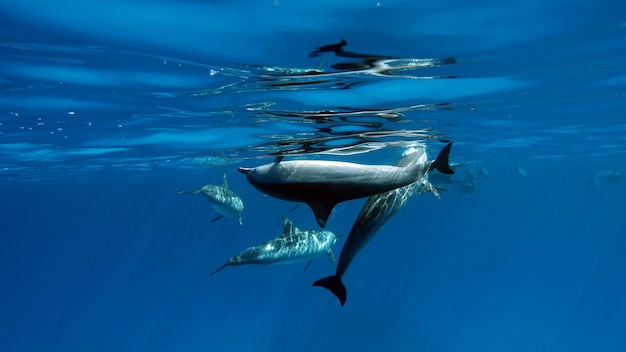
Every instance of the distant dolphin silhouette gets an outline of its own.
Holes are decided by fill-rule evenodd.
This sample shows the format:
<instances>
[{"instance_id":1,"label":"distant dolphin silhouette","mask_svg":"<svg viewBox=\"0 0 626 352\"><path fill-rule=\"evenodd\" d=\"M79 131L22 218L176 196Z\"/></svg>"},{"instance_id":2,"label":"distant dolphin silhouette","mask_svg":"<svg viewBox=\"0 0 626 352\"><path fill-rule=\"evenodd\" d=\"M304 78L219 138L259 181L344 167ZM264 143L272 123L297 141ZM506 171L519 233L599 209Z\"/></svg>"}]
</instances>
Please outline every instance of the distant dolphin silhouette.
<instances>
[{"instance_id":1,"label":"distant dolphin silhouette","mask_svg":"<svg viewBox=\"0 0 626 352\"><path fill-rule=\"evenodd\" d=\"M312 209L319 224L323 229L334 206L343 201L366 197L392 190L415 182L423 171L423 167L419 165L405 167L382 165L367 165L336 161L308 160L284 161L280 157L273 163L264 165L254 168L241 168L237 169L246 175L249 183L262 192L273 197L289 201L304 202ZM438 167L448 172L454 172L448 167L447 154L433 162L434 167Z\"/></svg>"},{"instance_id":2,"label":"distant dolphin silhouette","mask_svg":"<svg viewBox=\"0 0 626 352\"><path fill-rule=\"evenodd\" d=\"M414 194L430 191L438 195L436 190L427 179L427 173L435 169L446 174L454 173L448 163L452 143L448 143L440 152L435 161L427 161L424 149L411 151L398 161L397 166L408 167L417 166L419 171L415 182L403 187L369 197L355 221L341 252L335 275L329 276L316 281L312 286L321 286L331 291L339 300L343 307L347 298L347 291L342 281L343 276L356 255L374 236L379 229L405 205Z\"/></svg>"},{"instance_id":3,"label":"distant dolphin silhouette","mask_svg":"<svg viewBox=\"0 0 626 352\"><path fill-rule=\"evenodd\" d=\"M197 190L179 191L178 194L193 194L200 193L206 197L212 206L219 214L218 216L211 221L211 224L225 216L238 216L240 225L242 222L242 214L244 211L244 207L243 202L239 196L228 188L226 173L223 177L223 182L221 186L209 184Z\"/></svg>"},{"instance_id":4,"label":"distant dolphin silhouette","mask_svg":"<svg viewBox=\"0 0 626 352\"><path fill-rule=\"evenodd\" d=\"M337 238L333 233L327 230L302 230L296 227L287 217L283 216L283 233L279 236L273 239L247 249L230 259L213 273L214 274L220 271L227 266L250 264L283 264L309 260L313 259L323 253L327 253L334 264L335 262L335 257L332 251L332 247L335 243Z\"/></svg>"}]
</instances>

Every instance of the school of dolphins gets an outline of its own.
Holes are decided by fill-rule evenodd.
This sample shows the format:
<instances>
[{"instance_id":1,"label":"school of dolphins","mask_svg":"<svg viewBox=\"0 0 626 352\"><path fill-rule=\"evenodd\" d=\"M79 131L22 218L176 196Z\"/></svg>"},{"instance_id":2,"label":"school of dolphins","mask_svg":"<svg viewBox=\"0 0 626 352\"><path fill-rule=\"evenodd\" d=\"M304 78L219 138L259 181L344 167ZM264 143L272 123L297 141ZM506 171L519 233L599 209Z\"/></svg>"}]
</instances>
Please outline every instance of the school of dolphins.
<instances>
[{"instance_id":1,"label":"school of dolphins","mask_svg":"<svg viewBox=\"0 0 626 352\"><path fill-rule=\"evenodd\" d=\"M238 168L252 186L266 195L288 201L304 203L310 207L321 229L301 230L289 219L283 215L283 232L277 237L244 250L226 261L214 274L229 266L252 264L283 264L310 260L324 253L335 263L332 247L337 242L337 235L324 229L331 211L339 202L368 197L348 235L338 259L335 274L314 281L313 286L321 286L333 293L343 306L347 298L347 291L342 278L355 256L372 238L383 225L404 206L413 195L430 191L439 198L438 190L428 181L428 174L435 170L443 174L454 174L449 164L449 155L452 143L447 143L434 160L428 160L424 147L409 148L395 165L369 165L346 162L323 160L284 160L280 156L271 163L251 168L242 167ZM240 197L229 189L225 174L222 185L207 185L198 190L182 191L178 193L185 194L198 193L204 195L219 214L212 222L224 217L237 217L241 225L244 206Z\"/></svg>"},{"instance_id":2,"label":"school of dolphins","mask_svg":"<svg viewBox=\"0 0 626 352\"><path fill-rule=\"evenodd\" d=\"M439 152L435 159L428 161L424 145L407 149L395 165L370 165L339 161L321 160L283 160L284 156L279 156L271 163L254 167L239 167L238 171L246 176L248 182L265 195L287 201L305 203L311 210L320 229L301 230L288 217L282 216L283 230L279 236L244 250L227 260L214 274L229 266L252 264L280 264L309 261L325 252L336 266L335 274L316 280L312 285L325 288L335 295L343 307L347 298L347 291L342 279L352 261L385 223L390 219L416 194L431 192L439 199L438 190L428 180L428 174L434 171L446 175L455 174L448 163L452 143L447 143ZM392 76L396 77L417 78L412 76L399 76L396 71L445 65L456 62L454 58L434 59L407 59L387 56L364 54L343 50L348 43L344 40L338 43L317 47L309 56L316 57L324 53L333 53L338 57L358 60L331 65L339 72L327 73L318 69L299 71L293 69L256 67L267 72L260 80L273 89L290 89L294 86L317 84L319 80L309 81L310 76L324 76L341 77L346 75ZM239 196L229 188L225 174L222 185L206 185L200 189L178 192L182 194L203 194L219 214L212 222L225 217L236 217L241 225L244 206ZM337 261L331 248L339 239L333 232L324 229L331 213L338 203L361 198L367 198L345 241ZM332 111L298 114L305 118L326 118ZM196 96L222 93L233 87L229 86L197 93Z\"/></svg>"}]
</instances>

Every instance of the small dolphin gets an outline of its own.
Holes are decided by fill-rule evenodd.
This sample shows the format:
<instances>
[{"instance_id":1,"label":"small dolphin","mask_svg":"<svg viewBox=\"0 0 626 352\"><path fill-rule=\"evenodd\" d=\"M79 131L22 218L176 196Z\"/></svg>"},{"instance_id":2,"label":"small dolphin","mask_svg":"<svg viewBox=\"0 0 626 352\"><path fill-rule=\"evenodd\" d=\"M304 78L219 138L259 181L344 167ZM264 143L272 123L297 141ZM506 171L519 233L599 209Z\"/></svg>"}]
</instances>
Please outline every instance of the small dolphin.
<instances>
[{"instance_id":1,"label":"small dolphin","mask_svg":"<svg viewBox=\"0 0 626 352\"><path fill-rule=\"evenodd\" d=\"M423 173L423 165L412 165L407 167L383 165L367 165L335 161L311 160L282 161L280 156L274 163L264 165L254 168L237 168L241 172L246 174L248 182L262 192L273 197L289 201L304 202L312 209L319 225L324 228L330 214L335 205L344 201L371 196L411 184L421 177ZM448 164L448 153L441 153L440 157L430 164L430 168L436 168L444 173L453 173Z\"/></svg>"},{"instance_id":2,"label":"small dolphin","mask_svg":"<svg viewBox=\"0 0 626 352\"><path fill-rule=\"evenodd\" d=\"M237 255L231 258L223 265L210 275L212 275L220 271L227 266L235 265L256 264L268 265L269 264L284 264L308 260L315 258L324 252L328 254L332 262L335 263L335 257L331 247L335 244L337 237L331 232L327 230L302 230L296 227L287 217L283 216L283 233L278 237L242 251Z\"/></svg>"},{"instance_id":3,"label":"small dolphin","mask_svg":"<svg viewBox=\"0 0 626 352\"><path fill-rule=\"evenodd\" d=\"M494 177L484 168L481 168L479 171L479 175L481 178L490 179Z\"/></svg>"},{"instance_id":4,"label":"small dolphin","mask_svg":"<svg viewBox=\"0 0 626 352\"><path fill-rule=\"evenodd\" d=\"M208 199L212 206L219 214L218 216L211 221L211 224L225 216L238 216L240 225L242 224L242 214L244 211L244 206L240 197L228 188L226 174L223 175L223 183L221 186L209 184L197 190L181 191L177 192L180 194L192 194L201 193Z\"/></svg>"},{"instance_id":5,"label":"small dolphin","mask_svg":"<svg viewBox=\"0 0 626 352\"><path fill-rule=\"evenodd\" d=\"M478 193L479 189L477 186L477 177L476 173L473 169L469 169L466 173L464 179L452 178L451 175L439 174L430 174L428 179L430 183L437 184L443 184L449 186L447 190L456 190L457 194L457 199L460 199L464 197L471 197L475 194ZM458 164L455 166L463 167Z\"/></svg>"},{"instance_id":6,"label":"small dolphin","mask_svg":"<svg viewBox=\"0 0 626 352\"><path fill-rule=\"evenodd\" d=\"M331 291L339 300L343 307L347 298L347 291L342 281L343 276L356 255L373 237L379 229L403 207L414 194L423 193L430 190L439 198L438 192L430 183L427 178L427 174L435 168L441 172L446 173L453 172L448 163L452 143L448 143L440 152L435 161L427 161L426 154L423 148L410 150L395 165L404 167L417 166L420 170L415 182L403 187L387 192L369 197L360 212L350 232L341 252L335 275L329 276L316 281L312 286L321 286ZM445 164L437 163L445 159Z\"/></svg>"},{"instance_id":7,"label":"small dolphin","mask_svg":"<svg viewBox=\"0 0 626 352\"><path fill-rule=\"evenodd\" d=\"M624 175L619 172L613 170L609 171L605 170L600 170L595 175L590 178L590 182L596 186L596 187L600 187L602 185L616 184L620 183L625 179Z\"/></svg>"}]
</instances>

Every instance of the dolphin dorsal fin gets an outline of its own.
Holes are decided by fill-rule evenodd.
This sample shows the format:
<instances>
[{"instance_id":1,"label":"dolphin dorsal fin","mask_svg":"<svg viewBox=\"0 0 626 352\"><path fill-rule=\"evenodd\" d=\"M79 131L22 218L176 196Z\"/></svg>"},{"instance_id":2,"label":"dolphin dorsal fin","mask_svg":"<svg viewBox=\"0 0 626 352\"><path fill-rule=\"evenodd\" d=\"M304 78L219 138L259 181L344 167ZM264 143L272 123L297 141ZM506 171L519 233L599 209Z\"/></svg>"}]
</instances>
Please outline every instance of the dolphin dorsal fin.
<instances>
[{"instance_id":1,"label":"dolphin dorsal fin","mask_svg":"<svg viewBox=\"0 0 626 352\"><path fill-rule=\"evenodd\" d=\"M329 217L334 207L338 203L329 201L308 201L307 203L314 213L317 221L320 227L324 228Z\"/></svg>"},{"instance_id":2,"label":"dolphin dorsal fin","mask_svg":"<svg viewBox=\"0 0 626 352\"><path fill-rule=\"evenodd\" d=\"M223 180L222 187L228 189L228 184L226 175L224 172L223 176Z\"/></svg>"},{"instance_id":3,"label":"dolphin dorsal fin","mask_svg":"<svg viewBox=\"0 0 626 352\"><path fill-rule=\"evenodd\" d=\"M283 155L279 155L275 158L274 163L279 163L283 160L284 156Z\"/></svg>"},{"instance_id":4,"label":"dolphin dorsal fin","mask_svg":"<svg viewBox=\"0 0 626 352\"><path fill-rule=\"evenodd\" d=\"M283 232L282 236L287 236L293 233L297 228L292 221L285 216L282 217L283 225Z\"/></svg>"}]
</instances>

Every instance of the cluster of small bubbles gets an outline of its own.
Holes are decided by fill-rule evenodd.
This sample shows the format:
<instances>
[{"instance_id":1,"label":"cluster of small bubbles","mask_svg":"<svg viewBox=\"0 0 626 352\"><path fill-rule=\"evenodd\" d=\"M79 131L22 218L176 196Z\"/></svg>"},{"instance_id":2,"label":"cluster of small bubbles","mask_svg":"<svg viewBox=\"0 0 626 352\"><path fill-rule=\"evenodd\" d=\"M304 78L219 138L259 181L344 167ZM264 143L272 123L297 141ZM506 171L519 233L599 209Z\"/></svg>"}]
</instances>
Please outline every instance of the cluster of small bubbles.
<instances>
[{"instance_id":1,"label":"cluster of small bubbles","mask_svg":"<svg viewBox=\"0 0 626 352\"><path fill-rule=\"evenodd\" d=\"M118 125L117 126L118 128L122 128L124 127L120 120L117 120ZM125 133L123 129L121 132L121 140L125 140L125 135L124 137Z\"/></svg>"},{"instance_id":2,"label":"cluster of small bubbles","mask_svg":"<svg viewBox=\"0 0 626 352\"><path fill-rule=\"evenodd\" d=\"M70 115L74 115L77 113L74 111L68 111L67 114Z\"/></svg>"},{"instance_id":3,"label":"cluster of small bubbles","mask_svg":"<svg viewBox=\"0 0 626 352\"><path fill-rule=\"evenodd\" d=\"M93 126L93 124L90 120L88 123L88 126Z\"/></svg>"}]
</instances>

